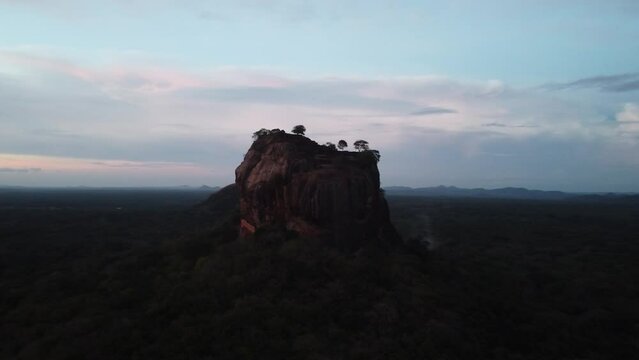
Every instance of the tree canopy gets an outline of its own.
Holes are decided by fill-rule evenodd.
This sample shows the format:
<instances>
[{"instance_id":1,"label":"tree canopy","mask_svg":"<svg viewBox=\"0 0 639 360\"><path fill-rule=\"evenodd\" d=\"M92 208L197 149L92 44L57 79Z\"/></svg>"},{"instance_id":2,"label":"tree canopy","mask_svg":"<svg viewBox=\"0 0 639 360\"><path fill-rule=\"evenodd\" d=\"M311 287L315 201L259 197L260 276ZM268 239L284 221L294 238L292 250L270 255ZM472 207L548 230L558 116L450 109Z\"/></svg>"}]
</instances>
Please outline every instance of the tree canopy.
<instances>
[{"instance_id":1,"label":"tree canopy","mask_svg":"<svg viewBox=\"0 0 639 360\"><path fill-rule=\"evenodd\" d=\"M261 128L261 129L255 132L254 132L252 136L253 140L256 140L261 137L267 135L271 133L271 130L269 130L265 128Z\"/></svg>"},{"instance_id":2,"label":"tree canopy","mask_svg":"<svg viewBox=\"0 0 639 360\"><path fill-rule=\"evenodd\" d=\"M339 140L337 146L340 150L343 150L348 147L348 143L344 140Z\"/></svg>"},{"instance_id":3,"label":"tree canopy","mask_svg":"<svg viewBox=\"0 0 639 360\"><path fill-rule=\"evenodd\" d=\"M272 134L281 133L285 133L285 131L278 128L272 129L270 130L265 128L261 128L261 129L255 132L254 132L252 136L253 140L256 140L261 137L264 136Z\"/></svg>"},{"instance_id":4,"label":"tree canopy","mask_svg":"<svg viewBox=\"0 0 639 360\"><path fill-rule=\"evenodd\" d=\"M358 140L354 142L353 145L357 151L364 151L369 149L369 144L367 141L363 140Z\"/></svg>"},{"instance_id":5,"label":"tree canopy","mask_svg":"<svg viewBox=\"0 0 639 360\"><path fill-rule=\"evenodd\" d=\"M305 135L306 129L304 125L295 125L291 132L298 135Z\"/></svg>"}]
</instances>

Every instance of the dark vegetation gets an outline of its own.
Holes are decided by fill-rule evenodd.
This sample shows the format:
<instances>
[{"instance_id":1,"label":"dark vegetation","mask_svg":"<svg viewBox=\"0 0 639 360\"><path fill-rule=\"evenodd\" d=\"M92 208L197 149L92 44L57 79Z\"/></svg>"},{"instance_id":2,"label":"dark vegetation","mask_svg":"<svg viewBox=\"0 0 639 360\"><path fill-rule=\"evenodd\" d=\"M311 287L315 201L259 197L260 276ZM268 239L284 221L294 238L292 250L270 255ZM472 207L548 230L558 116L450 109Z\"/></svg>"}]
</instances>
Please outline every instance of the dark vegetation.
<instances>
[{"instance_id":1,"label":"dark vegetation","mask_svg":"<svg viewBox=\"0 0 639 360\"><path fill-rule=\"evenodd\" d=\"M367 141L363 140L358 140L353 143L354 147L357 151L364 151L369 150L369 144Z\"/></svg>"},{"instance_id":2,"label":"dark vegetation","mask_svg":"<svg viewBox=\"0 0 639 360\"><path fill-rule=\"evenodd\" d=\"M233 188L224 188L205 204L208 192L140 192L126 191L96 192L4 191L0 193L0 358L9 359L217 359L257 358L293 359L632 359L639 350L639 203L389 197L392 215L407 244L392 251L371 246L349 254L316 240L261 233L255 239L237 240L237 197Z\"/></svg>"},{"instance_id":3,"label":"dark vegetation","mask_svg":"<svg viewBox=\"0 0 639 360\"><path fill-rule=\"evenodd\" d=\"M370 149L368 141L364 140L358 140L353 143L353 145L356 151L362 153L366 156L373 159L377 162L381 160L381 155L379 151L374 149ZM273 135L271 134L287 133L283 130L279 129L270 129L262 128L252 133L252 138L254 141L264 136ZM331 142L327 142L323 145L332 151L343 151L348 147L348 143L344 140L339 140L337 145ZM291 133L304 136L306 131L305 125L296 125L291 131Z\"/></svg>"},{"instance_id":4,"label":"dark vegetation","mask_svg":"<svg viewBox=\"0 0 639 360\"><path fill-rule=\"evenodd\" d=\"M639 194L625 193L603 193L595 194L569 193L558 191L553 191L531 190L524 188L511 187L492 189L476 188L472 189L460 188L452 186L438 186L436 187L410 188L411 187L391 187L385 188L387 194L392 195L428 197L461 198L507 199L530 200L565 200L606 203L626 203L628 204L639 203Z\"/></svg>"},{"instance_id":5,"label":"dark vegetation","mask_svg":"<svg viewBox=\"0 0 639 360\"><path fill-rule=\"evenodd\" d=\"M305 135L306 129L304 125L298 125L294 126L291 132L294 134L301 135Z\"/></svg>"}]
</instances>

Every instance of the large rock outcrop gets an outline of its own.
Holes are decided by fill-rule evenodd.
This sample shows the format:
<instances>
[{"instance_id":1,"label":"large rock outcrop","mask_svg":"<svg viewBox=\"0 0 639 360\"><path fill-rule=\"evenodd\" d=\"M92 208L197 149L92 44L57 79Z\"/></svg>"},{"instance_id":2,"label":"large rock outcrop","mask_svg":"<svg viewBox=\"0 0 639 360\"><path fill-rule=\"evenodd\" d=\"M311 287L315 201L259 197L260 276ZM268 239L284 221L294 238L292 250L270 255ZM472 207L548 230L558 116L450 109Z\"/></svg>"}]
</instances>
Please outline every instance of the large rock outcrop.
<instances>
[{"instance_id":1,"label":"large rock outcrop","mask_svg":"<svg viewBox=\"0 0 639 360\"><path fill-rule=\"evenodd\" d=\"M369 152L337 151L321 145L303 136L276 132L259 137L252 145L235 173L240 196L241 234L247 235L265 227L292 230L303 236L322 237L350 247L359 245L366 241L382 240L386 242L395 242L399 238L389 219L388 207L380 188L379 173L375 157Z\"/></svg>"}]
</instances>

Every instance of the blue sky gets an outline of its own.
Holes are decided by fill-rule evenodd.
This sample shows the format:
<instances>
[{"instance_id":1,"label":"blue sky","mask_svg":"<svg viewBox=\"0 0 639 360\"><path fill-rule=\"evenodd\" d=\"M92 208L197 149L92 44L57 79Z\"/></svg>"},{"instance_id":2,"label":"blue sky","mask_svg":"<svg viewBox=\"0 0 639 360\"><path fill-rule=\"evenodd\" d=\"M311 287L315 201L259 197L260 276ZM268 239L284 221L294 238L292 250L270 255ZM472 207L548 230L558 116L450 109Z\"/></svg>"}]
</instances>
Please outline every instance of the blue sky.
<instances>
[{"instance_id":1,"label":"blue sky","mask_svg":"<svg viewBox=\"0 0 639 360\"><path fill-rule=\"evenodd\" d=\"M233 181L233 171L251 141L250 134L260 127L287 129L300 122L307 126L309 136L321 142L365 138L382 153L381 171L383 185L491 187L516 186L575 191L639 191L639 41L639 2L623 0L493 1L287 1L283 0L179 1L0 0L0 163L0 184L40 186L90 185L97 186L200 184L224 185Z\"/></svg>"}]
</instances>

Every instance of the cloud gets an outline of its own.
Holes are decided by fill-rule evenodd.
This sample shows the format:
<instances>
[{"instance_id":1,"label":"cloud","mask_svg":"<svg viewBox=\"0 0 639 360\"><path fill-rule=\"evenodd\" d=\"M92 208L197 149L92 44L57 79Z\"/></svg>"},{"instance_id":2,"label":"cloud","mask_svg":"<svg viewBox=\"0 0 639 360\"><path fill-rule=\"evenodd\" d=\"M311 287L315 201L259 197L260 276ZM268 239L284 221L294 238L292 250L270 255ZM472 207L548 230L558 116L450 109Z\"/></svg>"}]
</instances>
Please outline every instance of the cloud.
<instances>
[{"instance_id":1,"label":"cloud","mask_svg":"<svg viewBox=\"0 0 639 360\"><path fill-rule=\"evenodd\" d=\"M164 124L159 124L159 126L163 126L165 127L177 129L194 129L194 127L190 125L182 123L162 123Z\"/></svg>"},{"instance_id":2,"label":"cloud","mask_svg":"<svg viewBox=\"0 0 639 360\"><path fill-rule=\"evenodd\" d=\"M632 103L626 103L623 108L624 109L617 114L616 120L621 123L635 123L639 122L639 105Z\"/></svg>"},{"instance_id":3,"label":"cloud","mask_svg":"<svg viewBox=\"0 0 639 360\"><path fill-rule=\"evenodd\" d=\"M623 109L616 114L616 121L617 127L620 137L626 141L633 142L633 143L639 141L639 105L635 103L627 103L623 105ZM636 157L639 159L639 156ZM639 163L639 160L636 161Z\"/></svg>"},{"instance_id":4,"label":"cloud","mask_svg":"<svg viewBox=\"0 0 639 360\"><path fill-rule=\"evenodd\" d=\"M174 1L168 0L140 0L134 1L117 0L105 1L99 5L102 12L115 12L121 16L127 16L154 15L168 10L174 12L184 11L204 21L236 21L249 20L257 18L281 22L300 22L331 17L335 19L348 16L368 8L357 4L344 4L340 1L330 0L297 1L283 0L194 0L182 2L177 7ZM66 19L80 19L90 14L95 15L96 1L71 0L0 0L0 5L5 4L18 7L25 7Z\"/></svg>"},{"instance_id":5,"label":"cloud","mask_svg":"<svg viewBox=\"0 0 639 360\"><path fill-rule=\"evenodd\" d=\"M308 129L308 135L320 143L345 139L350 143L363 137L383 153L382 180L396 184L425 185L442 183L465 185L460 179L475 179L478 186L492 184L479 176L490 169L491 174L503 179L530 178L532 173L516 161L522 161L541 172L544 164L551 164L556 174L545 174L547 184L579 182L574 177L615 167L629 169L626 178L639 181L639 165L633 156L639 149L639 139L634 126L639 113L636 102L628 101L622 92L611 92L606 96L583 96L583 87L567 87L561 92L550 92L535 88L515 88L500 81L462 81L441 76L383 77L307 77L260 69L220 68L189 71L176 66L137 66L126 62L97 66L46 56L34 51L3 49L0 54L0 99L2 138L0 153L13 154L12 162L0 156L0 167L8 169L43 169L39 175L2 171L1 182L39 181L46 186L47 182L97 184L122 184L213 183L221 185L233 181L233 171L251 142L251 134L261 127L289 129L302 122ZM583 188L606 185L605 179L591 177L583 181ZM546 149L553 146L571 156L560 162ZM562 167L573 166L571 162L588 164L571 172L563 172ZM543 180L531 184L502 183L498 185L544 185ZM16 160L16 156L36 156L38 160Z\"/></svg>"},{"instance_id":6,"label":"cloud","mask_svg":"<svg viewBox=\"0 0 639 360\"><path fill-rule=\"evenodd\" d=\"M95 165L100 167L115 168L130 168L135 169L148 168L152 169L173 168L182 168L197 167L197 164L191 163L160 162L145 162L123 161L92 161L88 164Z\"/></svg>"},{"instance_id":7,"label":"cloud","mask_svg":"<svg viewBox=\"0 0 639 360\"><path fill-rule=\"evenodd\" d=\"M255 87L251 86L222 88L198 88L185 90L182 94L186 97L212 101L254 103L276 105L291 105L315 107L346 108L355 108L393 112L401 111L416 104L399 99L377 98L361 95L354 91L353 86L357 86L356 82L352 82L325 80L295 81L283 87L271 87L265 86ZM342 88L341 85L347 85L347 89Z\"/></svg>"},{"instance_id":8,"label":"cloud","mask_svg":"<svg viewBox=\"0 0 639 360\"><path fill-rule=\"evenodd\" d=\"M0 172L9 173L24 173L39 172L43 170L40 168L14 168L0 167Z\"/></svg>"},{"instance_id":9,"label":"cloud","mask_svg":"<svg viewBox=\"0 0 639 360\"><path fill-rule=\"evenodd\" d=\"M209 10L203 10L198 14L198 18L199 18L206 21L222 21L227 20L229 19L225 16L219 13L214 12Z\"/></svg>"},{"instance_id":10,"label":"cloud","mask_svg":"<svg viewBox=\"0 0 639 360\"><path fill-rule=\"evenodd\" d=\"M486 123L481 125L481 126L486 127L508 128L535 128L539 126L533 125L520 124L518 125L510 125L502 123L494 122L490 122L492 123Z\"/></svg>"},{"instance_id":11,"label":"cloud","mask_svg":"<svg viewBox=\"0 0 639 360\"><path fill-rule=\"evenodd\" d=\"M421 109L410 113L410 115L419 116L425 115L444 114L450 114L458 112L456 110L438 107L425 107Z\"/></svg>"},{"instance_id":12,"label":"cloud","mask_svg":"<svg viewBox=\"0 0 639 360\"><path fill-rule=\"evenodd\" d=\"M184 184L228 184L227 168L217 166L184 162L153 162L122 160L117 159L99 160L82 157L67 157L0 153L0 164L10 164L5 168L0 168L0 181L9 184L37 186L89 185L96 186L171 185Z\"/></svg>"},{"instance_id":13,"label":"cloud","mask_svg":"<svg viewBox=\"0 0 639 360\"><path fill-rule=\"evenodd\" d=\"M564 83L556 83L545 85L545 88L552 90L578 89L591 88L606 92L630 92L639 90L639 73L628 73L630 74L625 74L591 77L577 80L572 82Z\"/></svg>"},{"instance_id":14,"label":"cloud","mask_svg":"<svg viewBox=\"0 0 639 360\"><path fill-rule=\"evenodd\" d=\"M30 132L35 135L47 137L59 138L74 139L78 139L82 137L80 135L67 132L54 129L34 129L30 131Z\"/></svg>"}]
</instances>

